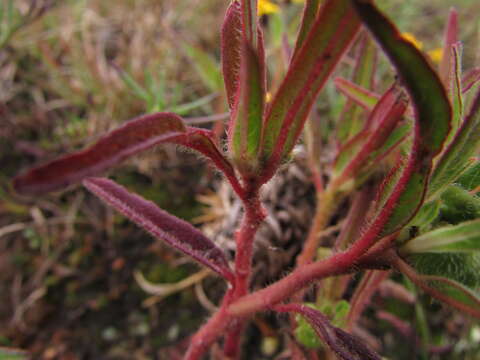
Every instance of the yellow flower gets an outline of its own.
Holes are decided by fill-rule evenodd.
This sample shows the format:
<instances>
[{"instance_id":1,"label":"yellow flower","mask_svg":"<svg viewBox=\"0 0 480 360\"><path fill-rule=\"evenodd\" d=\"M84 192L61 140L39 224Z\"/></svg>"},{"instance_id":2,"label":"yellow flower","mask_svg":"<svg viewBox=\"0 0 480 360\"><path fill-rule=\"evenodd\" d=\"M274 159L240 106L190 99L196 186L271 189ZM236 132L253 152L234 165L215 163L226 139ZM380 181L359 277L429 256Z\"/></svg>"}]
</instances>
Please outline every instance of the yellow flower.
<instances>
[{"instance_id":1,"label":"yellow flower","mask_svg":"<svg viewBox=\"0 0 480 360\"><path fill-rule=\"evenodd\" d=\"M442 59L443 55L443 48L436 48L429 51L428 50L428 54L432 61L436 63L440 63Z\"/></svg>"},{"instance_id":2,"label":"yellow flower","mask_svg":"<svg viewBox=\"0 0 480 360\"><path fill-rule=\"evenodd\" d=\"M271 92L266 92L265 97L265 102L268 103L272 100L272 96Z\"/></svg>"},{"instance_id":3,"label":"yellow flower","mask_svg":"<svg viewBox=\"0 0 480 360\"><path fill-rule=\"evenodd\" d=\"M403 39L407 40L420 50L423 48L423 43L416 38L413 34L408 32L403 32L402 35Z\"/></svg>"},{"instance_id":4,"label":"yellow flower","mask_svg":"<svg viewBox=\"0 0 480 360\"><path fill-rule=\"evenodd\" d=\"M280 8L277 4L274 3L269 0L258 0L258 16L266 15L274 13L279 12Z\"/></svg>"}]
</instances>

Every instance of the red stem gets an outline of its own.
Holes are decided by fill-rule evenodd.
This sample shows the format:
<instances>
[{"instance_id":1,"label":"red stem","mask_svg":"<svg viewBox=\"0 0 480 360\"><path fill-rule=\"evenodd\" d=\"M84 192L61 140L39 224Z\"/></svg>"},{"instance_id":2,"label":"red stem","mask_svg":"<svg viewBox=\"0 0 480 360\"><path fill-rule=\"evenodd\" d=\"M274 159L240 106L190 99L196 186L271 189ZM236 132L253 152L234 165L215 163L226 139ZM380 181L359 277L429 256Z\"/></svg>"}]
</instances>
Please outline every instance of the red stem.
<instances>
[{"instance_id":1,"label":"red stem","mask_svg":"<svg viewBox=\"0 0 480 360\"><path fill-rule=\"evenodd\" d=\"M253 254L253 244L255 235L261 223L266 215L260 201L257 188L252 185L253 191L246 190L246 199L244 202L245 213L239 230L236 234L236 243L237 249L235 257L235 288L230 302L233 302L249 293L249 283L251 275L251 271ZM245 321L239 321L228 333L226 338L224 352L227 357L234 359L238 357L240 350L241 336L245 327Z\"/></svg>"},{"instance_id":2,"label":"red stem","mask_svg":"<svg viewBox=\"0 0 480 360\"><path fill-rule=\"evenodd\" d=\"M379 285L390 275L389 271L370 270L365 274L360 283L355 290L354 294L350 302L351 306L350 311L348 315L347 322L347 329L352 329L352 328L367 306L375 293L378 289Z\"/></svg>"},{"instance_id":3,"label":"red stem","mask_svg":"<svg viewBox=\"0 0 480 360\"><path fill-rule=\"evenodd\" d=\"M235 278L234 287L229 290L226 295L220 309L197 333L192 339L189 349L184 360L196 360L200 358L214 341L219 337L228 329L225 340L224 355L231 359L235 359L239 356L240 350L241 336L245 327L245 320L237 319L236 323L232 325L233 317L229 315L226 311L229 305L249 293L249 282L251 274L251 264L253 256L253 243L255 235L266 214L262 206L260 201L257 187L248 183L240 190L245 212L240 228L236 234L235 238L237 247L235 258Z\"/></svg>"}]
</instances>

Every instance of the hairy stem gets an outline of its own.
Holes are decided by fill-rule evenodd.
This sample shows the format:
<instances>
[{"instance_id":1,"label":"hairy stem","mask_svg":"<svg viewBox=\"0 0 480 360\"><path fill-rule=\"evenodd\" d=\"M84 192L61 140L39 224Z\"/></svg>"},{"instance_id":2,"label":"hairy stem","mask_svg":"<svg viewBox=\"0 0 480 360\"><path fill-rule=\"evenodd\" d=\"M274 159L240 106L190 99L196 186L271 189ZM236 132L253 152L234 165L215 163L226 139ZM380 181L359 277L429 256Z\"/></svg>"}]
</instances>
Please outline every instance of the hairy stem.
<instances>
[{"instance_id":1,"label":"hairy stem","mask_svg":"<svg viewBox=\"0 0 480 360\"><path fill-rule=\"evenodd\" d=\"M224 355L231 359L238 358L240 351L241 336L245 327L245 320L241 319L235 319L225 311L231 303L247 295L249 291L249 283L251 272L253 253L253 244L256 232L266 215L260 201L258 189L255 185L249 185L248 182L241 192L243 196L241 197L244 207L245 212L239 229L236 233L235 237L237 249L235 257L235 276L234 287L229 290L226 295L219 310L195 335L192 339L190 346L185 358L187 360L196 360L200 358L215 340L223 335L227 331L225 340Z\"/></svg>"},{"instance_id":2,"label":"hairy stem","mask_svg":"<svg viewBox=\"0 0 480 360\"><path fill-rule=\"evenodd\" d=\"M261 204L258 193L258 188L251 191L246 190L247 196L244 205L245 213L240 228L236 234L236 243L237 249L235 259L235 288L232 297L232 302L248 294L249 290L249 283L251 275L251 271L253 254L253 246L255 235L261 223L265 217L265 212ZM227 357L235 359L239 356L240 348L241 336L245 327L245 321L238 321L228 333L226 337L224 352Z\"/></svg>"}]
</instances>

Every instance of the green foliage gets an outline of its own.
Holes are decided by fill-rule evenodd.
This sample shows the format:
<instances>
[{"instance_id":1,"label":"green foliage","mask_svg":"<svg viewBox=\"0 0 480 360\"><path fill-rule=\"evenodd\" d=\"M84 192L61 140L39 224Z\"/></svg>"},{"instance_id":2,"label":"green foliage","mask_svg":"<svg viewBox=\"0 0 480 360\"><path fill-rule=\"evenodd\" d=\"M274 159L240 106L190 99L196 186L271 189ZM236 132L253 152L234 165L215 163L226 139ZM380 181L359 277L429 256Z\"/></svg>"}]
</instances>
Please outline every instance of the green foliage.
<instances>
[{"instance_id":1,"label":"green foliage","mask_svg":"<svg viewBox=\"0 0 480 360\"><path fill-rule=\"evenodd\" d=\"M345 326L348 314L350 310L350 303L344 300L340 300L335 303L325 303L320 306L318 306L312 303L303 304L313 309L319 310L321 312L330 319L332 325L341 328ZM318 349L323 347L322 342L318 337L315 331L308 321L302 315L297 315L296 320L298 325L295 331L295 336L298 342L307 348L312 349Z\"/></svg>"},{"instance_id":2,"label":"green foliage","mask_svg":"<svg viewBox=\"0 0 480 360\"><path fill-rule=\"evenodd\" d=\"M480 287L480 257L478 254L464 253L430 253L426 252L421 254L410 254L407 259L418 272L423 275L436 276L444 277L458 282L470 288L475 289Z\"/></svg>"}]
</instances>

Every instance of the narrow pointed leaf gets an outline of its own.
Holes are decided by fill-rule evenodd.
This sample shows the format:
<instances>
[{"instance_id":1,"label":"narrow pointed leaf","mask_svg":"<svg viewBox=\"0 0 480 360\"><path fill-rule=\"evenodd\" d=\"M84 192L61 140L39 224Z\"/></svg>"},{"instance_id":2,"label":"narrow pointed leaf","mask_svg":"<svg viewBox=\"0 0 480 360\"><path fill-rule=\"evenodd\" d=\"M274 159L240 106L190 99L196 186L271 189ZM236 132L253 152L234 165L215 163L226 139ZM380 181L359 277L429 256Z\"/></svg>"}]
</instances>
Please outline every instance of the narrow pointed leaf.
<instances>
[{"instance_id":1,"label":"narrow pointed leaf","mask_svg":"<svg viewBox=\"0 0 480 360\"><path fill-rule=\"evenodd\" d=\"M135 194L130 193L125 188L106 178L86 178L83 183L87 188L105 202L154 236L164 241L174 248L188 255L203 265L208 267L223 277L231 281L233 276L225 253L199 231L190 224L158 208L153 202L146 200Z\"/></svg>"},{"instance_id":2,"label":"narrow pointed leaf","mask_svg":"<svg viewBox=\"0 0 480 360\"><path fill-rule=\"evenodd\" d=\"M225 17L221 33L221 52L222 68L227 97L230 109L234 106L239 80L241 61L241 54L243 41L242 36L242 17L241 6L238 1L233 1L228 8Z\"/></svg>"},{"instance_id":3,"label":"narrow pointed leaf","mask_svg":"<svg viewBox=\"0 0 480 360\"><path fill-rule=\"evenodd\" d=\"M286 76L273 100L266 116L262 144L263 157L267 163L262 181L266 181L272 176L279 164L290 152L298 139L315 98L347 49L357 33L360 25L357 17L351 6L350 0L327 0L322 6L314 24L300 51L290 66Z\"/></svg>"},{"instance_id":4,"label":"narrow pointed leaf","mask_svg":"<svg viewBox=\"0 0 480 360\"><path fill-rule=\"evenodd\" d=\"M295 47L292 58L293 60L299 52L315 22L316 17L320 6L320 0L305 0L305 5L304 7L302 20L295 44Z\"/></svg>"},{"instance_id":5,"label":"narrow pointed leaf","mask_svg":"<svg viewBox=\"0 0 480 360\"><path fill-rule=\"evenodd\" d=\"M479 319L480 319L480 292L473 290L462 284L454 280L438 276L422 276L421 279L428 287L432 287L439 290L436 293L429 293L435 297L451 306L456 308L461 311L472 315ZM425 286L423 290L426 290Z\"/></svg>"},{"instance_id":6,"label":"narrow pointed leaf","mask_svg":"<svg viewBox=\"0 0 480 360\"><path fill-rule=\"evenodd\" d=\"M351 101L360 106L366 110L371 111L374 107L380 98L380 95L368 90L365 88L354 83L349 80L339 77L337 77L334 81L336 88L342 93Z\"/></svg>"},{"instance_id":7,"label":"narrow pointed leaf","mask_svg":"<svg viewBox=\"0 0 480 360\"><path fill-rule=\"evenodd\" d=\"M364 341L331 324L327 317L317 310L302 304L289 304L275 307L275 310L282 312L293 312L301 315L309 322L321 340L342 360L381 360L381 357L372 350L365 346Z\"/></svg>"},{"instance_id":8,"label":"narrow pointed leaf","mask_svg":"<svg viewBox=\"0 0 480 360\"><path fill-rule=\"evenodd\" d=\"M102 137L98 142L84 150L62 157L44 165L35 168L19 176L14 179L14 187L19 193L33 195L58 190L71 184L82 180L83 178L97 174L135 154L163 142L169 141L185 133L186 129L181 118L171 113L157 113L139 117L130 121Z\"/></svg>"},{"instance_id":9,"label":"narrow pointed leaf","mask_svg":"<svg viewBox=\"0 0 480 360\"><path fill-rule=\"evenodd\" d=\"M372 166L377 160L376 158L377 152L386 142L405 112L407 107L407 102L401 89L395 84L381 98L370 115L365 125L365 129L357 136L364 139L363 145L355 154L344 168L335 168L336 173L334 176L341 182L346 181L351 178L359 175L359 172L363 171L367 168Z\"/></svg>"},{"instance_id":10,"label":"narrow pointed leaf","mask_svg":"<svg viewBox=\"0 0 480 360\"><path fill-rule=\"evenodd\" d=\"M462 79L463 88L462 86L462 93L464 94L469 91L473 87L480 82L480 68L475 68L465 73Z\"/></svg>"},{"instance_id":11,"label":"narrow pointed leaf","mask_svg":"<svg viewBox=\"0 0 480 360\"><path fill-rule=\"evenodd\" d=\"M451 64L450 75L450 81L448 89L450 90L450 94L452 101L453 111L452 115L451 129L448 137L445 143L445 147L448 146L455 135L463 119L463 110L464 112L463 102L461 77L462 71L462 48L461 43L456 43L451 46L450 50L451 54L450 58Z\"/></svg>"},{"instance_id":12,"label":"narrow pointed leaf","mask_svg":"<svg viewBox=\"0 0 480 360\"><path fill-rule=\"evenodd\" d=\"M377 54L375 44L366 33L363 33L358 46L355 66L352 79L354 83L364 88L372 90L374 89L374 77L376 65L376 60ZM340 119L337 134L338 140L342 143L359 133L363 127L366 117L365 110L358 106L354 101L349 99L346 103Z\"/></svg>"},{"instance_id":13,"label":"narrow pointed leaf","mask_svg":"<svg viewBox=\"0 0 480 360\"><path fill-rule=\"evenodd\" d=\"M427 252L432 253L451 252L465 252L469 253L474 252L480 252L480 219L466 222L453 226L447 226L435 229L411 240L401 248L401 253L416 253Z\"/></svg>"},{"instance_id":14,"label":"narrow pointed leaf","mask_svg":"<svg viewBox=\"0 0 480 360\"><path fill-rule=\"evenodd\" d=\"M467 115L449 146L444 152L436 164L432 177L428 197L432 199L438 196L445 188L459 177L472 163L471 157L475 155L479 148L480 142L480 91L478 91L471 107L470 111Z\"/></svg>"},{"instance_id":15,"label":"narrow pointed leaf","mask_svg":"<svg viewBox=\"0 0 480 360\"><path fill-rule=\"evenodd\" d=\"M460 186L468 191L474 191L480 187L480 162L477 158L477 161L468 168L460 177L456 179L455 183L459 184Z\"/></svg>"},{"instance_id":16,"label":"narrow pointed leaf","mask_svg":"<svg viewBox=\"0 0 480 360\"><path fill-rule=\"evenodd\" d=\"M451 107L448 101L446 91L435 72L430 66L424 55L410 42L404 39L394 25L368 1L362 0L354 0L356 8L361 18L372 33L396 68L415 104L420 133L421 147L433 154L437 154L441 149L450 129Z\"/></svg>"},{"instance_id":17,"label":"narrow pointed leaf","mask_svg":"<svg viewBox=\"0 0 480 360\"><path fill-rule=\"evenodd\" d=\"M368 237L373 238L390 234L409 221L415 214L423 201L432 164L433 157L440 152L450 130L451 112L451 107L442 83L421 52L410 42L404 39L392 23L369 1L355 0L353 2L360 17L379 43L395 67L412 100L415 111L415 122L412 149L408 159L398 170L390 186L384 187L384 194L379 196L385 199L379 206L379 210L370 228L363 237L362 242L369 243Z\"/></svg>"},{"instance_id":18,"label":"narrow pointed leaf","mask_svg":"<svg viewBox=\"0 0 480 360\"><path fill-rule=\"evenodd\" d=\"M195 69L197 73L200 77L207 88L212 92L217 92L221 89L222 85L222 76L219 70L219 67L216 59L212 57L209 53L202 49L198 47L191 45L187 43L183 43L182 46L187 55L191 59Z\"/></svg>"},{"instance_id":19,"label":"narrow pointed leaf","mask_svg":"<svg viewBox=\"0 0 480 360\"><path fill-rule=\"evenodd\" d=\"M264 63L265 59L260 57L255 50L245 43L242 49L242 62L240 72L240 80L228 130L229 134L228 145L229 143L229 154L242 174L248 174L254 172L258 165L259 148L260 144L265 96L264 69Z\"/></svg>"},{"instance_id":20,"label":"narrow pointed leaf","mask_svg":"<svg viewBox=\"0 0 480 360\"><path fill-rule=\"evenodd\" d=\"M440 61L439 72L440 76L448 91L451 89L451 70L453 66L454 60L453 58L454 56L451 51L453 45L459 41L458 36L458 15L457 11L451 7L445 30L444 39L443 54L441 62Z\"/></svg>"},{"instance_id":21,"label":"narrow pointed leaf","mask_svg":"<svg viewBox=\"0 0 480 360\"><path fill-rule=\"evenodd\" d=\"M257 49L257 39L258 21L257 10L258 6L257 4L257 0L241 0L242 22L242 31L244 38L251 48Z\"/></svg>"}]
</instances>

